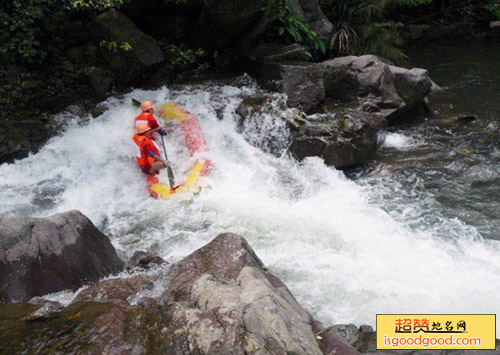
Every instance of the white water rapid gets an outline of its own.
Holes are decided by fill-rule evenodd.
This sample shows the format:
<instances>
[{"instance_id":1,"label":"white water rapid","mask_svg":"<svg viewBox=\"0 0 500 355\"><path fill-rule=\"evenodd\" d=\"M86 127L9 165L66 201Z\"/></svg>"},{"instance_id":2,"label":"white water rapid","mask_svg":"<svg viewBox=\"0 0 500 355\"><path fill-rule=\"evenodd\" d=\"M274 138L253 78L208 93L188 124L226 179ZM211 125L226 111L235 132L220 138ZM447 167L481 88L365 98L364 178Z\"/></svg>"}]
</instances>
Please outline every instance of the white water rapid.
<instances>
[{"instance_id":1,"label":"white water rapid","mask_svg":"<svg viewBox=\"0 0 500 355\"><path fill-rule=\"evenodd\" d=\"M63 133L53 138L37 153L17 162L0 166L0 216L42 216L73 209L81 210L110 238L122 257L127 258L136 250L150 249L171 262L182 258L208 242L221 232L234 232L244 236L268 268L284 281L302 305L327 324L350 323L375 325L376 313L500 313L500 242L482 238L474 228L464 225L461 221L427 213L428 204L439 205L430 195L420 199L407 194L399 195L401 182L394 181L383 171L374 174L369 183L359 184L346 178L343 173L327 166L317 157L298 163L285 156L273 156L248 143L260 139L256 130L249 128L242 134L238 133L235 110L244 97L253 97L259 89L252 82L243 86L185 86L178 90L134 91L121 98L112 98L102 104L108 109L100 117L83 121L68 114L61 114L59 118L67 123ZM144 179L135 163L125 158L133 155L132 122L138 111L131 103L131 97L141 100L147 98L159 103L174 102L197 114L210 149L209 155L214 165L213 173L205 180L208 186L198 195L179 195L168 201L154 200L147 195ZM179 133L175 131L166 138L169 159L176 164L175 174L178 180L189 165L188 154ZM393 149L410 144L403 136L393 136L387 145ZM278 141L283 130L274 128Z\"/></svg>"}]
</instances>

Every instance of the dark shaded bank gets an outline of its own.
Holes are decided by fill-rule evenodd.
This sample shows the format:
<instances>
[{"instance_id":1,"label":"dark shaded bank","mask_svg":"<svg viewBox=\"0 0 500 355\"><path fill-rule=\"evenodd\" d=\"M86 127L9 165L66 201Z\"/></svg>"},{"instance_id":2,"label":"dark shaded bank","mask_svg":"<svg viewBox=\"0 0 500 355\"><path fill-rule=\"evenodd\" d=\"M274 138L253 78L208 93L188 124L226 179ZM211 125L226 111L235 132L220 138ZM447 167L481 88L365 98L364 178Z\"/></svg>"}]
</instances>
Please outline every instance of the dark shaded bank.
<instances>
[{"instance_id":1,"label":"dark shaded bank","mask_svg":"<svg viewBox=\"0 0 500 355\"><path fill-rule=\"evenodd\" d=\"M35 152L54 134L51 125L51 116L65 109L89 112L100 101L111 95L136 87L153 88L191 77L210 68L239 68L243 52L269 36L272 41L278 40L273 28L276 18L265 11L261 0L250 0L236 4L231 1L193 1L131 0L119 9L110 9L101 13L93 11L77 11L61 14L56 1L42 6L54 16L49 20L42 16L36 31L45 45L38 55L33 54L29 62L24 62L21 53L14 61L4 57L0 63L0 162L8 162L25 157L31 151ZM317 0L300 1L293 1L292 6L300 21L326 37L333 27L321 11ZM48 55L44 60L42 54Z\"/></svg>"},{"instance_id":2,"label":"dark shaded bank","mask_svg":"<svg viewBox=\"0 0 500 355\"><path fill-rule=\"evenodd\" d=\"M230 72L236 75L247 72L257 77L264 71L272 76L297 76L299 81L267 86L273 90L282 90L290 96L289 105L317 112L323 98L323 89L317 75L299 68L280 65L261 67L262 60L275 63L310 60L311 51L315 61L323 60L334 53L316 51L311 47L312 41L303 39L292 45L290 33L278 31L286 17L276 9L286 9L294 20L295 31L303 25L319 34L327 47L336 28L323 12L317 0L275 1L248 0L237 5L230 1L196 1L130 0L119 8L102 11L76 11L41 21L39 28L41 38L50 43L49 38L53 39L53 46L46 45L41 51L50 55L41 62L42 56L35 56L32 63L23 63L22 59L0 61L0 163L23 158L30 152L36 152L55 132L52 116L64 110L86 116L91 112L92 116L99 116L98 103L111 95L117 95L134 87L153 88L195 78L212 77L214 72ZM429 25L412 24L407 26L383 24L395 36L405 41L418 41L422 38L414 34L427 31ZM446 26L446 35L430 36L431 40L467 35ZM345 78L344 91L333 95L344 99L352 96L349 79ZM494 23L490 30L492 38L499 33ZM332 91L331 85L325 89L327 98ZM307 92L309 96L306 103L300 96ZM304 75L310 76L308 83L301 80ZM301 38L307 38L306 32L302 32Z\"/></svg>"}]
</instances>

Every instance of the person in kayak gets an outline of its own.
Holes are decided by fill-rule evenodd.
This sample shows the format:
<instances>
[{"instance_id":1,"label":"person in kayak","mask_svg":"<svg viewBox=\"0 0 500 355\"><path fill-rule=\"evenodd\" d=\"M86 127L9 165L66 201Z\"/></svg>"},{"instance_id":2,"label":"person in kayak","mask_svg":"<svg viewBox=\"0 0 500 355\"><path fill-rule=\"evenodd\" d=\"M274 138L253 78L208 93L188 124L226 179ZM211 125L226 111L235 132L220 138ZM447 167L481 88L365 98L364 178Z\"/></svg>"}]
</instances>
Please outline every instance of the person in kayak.
<instances>
[{"instance_id":1,"label":"person in kayak","mask_svg":"<svg viewBox=\"0 0 500 355\"><path fill-rule=\"evenodd\" d=\"M140 106L142 113L136 117L135 116L134 124L136 131L139 125L143 124L147 124L152 131L152 133L157 132L163 136L167 135L167 131L163 129L159 124L157 119L154 116L154 104L150 101L143 101ZM154 136L152 134L150 139L154 140Z\"/></svg>"},{"instance_id":2,"label":"person in kayak","mask_svg":"<svg viewBox=\"0 0 500 355\"><path fill-rule=\"evenodd\" d=\"M137 146L136 159L143 173L150 175L154 175L164 168L168 166L168 161L162 158L158 147L155 142L151 138L155 130L150 128L147 123L142 123L137 126L137 133L133 136L133 140Z\"/></svg>"}]
</instances>

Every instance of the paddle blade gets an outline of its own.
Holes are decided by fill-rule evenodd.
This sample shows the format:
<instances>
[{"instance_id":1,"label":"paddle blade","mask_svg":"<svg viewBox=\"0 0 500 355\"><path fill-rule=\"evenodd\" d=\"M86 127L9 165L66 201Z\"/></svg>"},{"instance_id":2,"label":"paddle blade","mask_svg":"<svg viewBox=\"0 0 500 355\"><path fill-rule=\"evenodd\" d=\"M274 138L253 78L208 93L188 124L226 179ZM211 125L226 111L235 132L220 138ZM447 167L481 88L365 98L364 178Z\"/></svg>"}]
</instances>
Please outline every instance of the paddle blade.
<instances>
[{"instance_id":1,"label":"paddle blade","mask_svg":"<svg viewBox=\"0 0 500 355\"><path fill-rule=\"evenodd\" d=\"M175 184L175 181L172 169L168 164L167 166L167 170L169 182L171 188L174 188Z\"/></svg>"}]
</instances>

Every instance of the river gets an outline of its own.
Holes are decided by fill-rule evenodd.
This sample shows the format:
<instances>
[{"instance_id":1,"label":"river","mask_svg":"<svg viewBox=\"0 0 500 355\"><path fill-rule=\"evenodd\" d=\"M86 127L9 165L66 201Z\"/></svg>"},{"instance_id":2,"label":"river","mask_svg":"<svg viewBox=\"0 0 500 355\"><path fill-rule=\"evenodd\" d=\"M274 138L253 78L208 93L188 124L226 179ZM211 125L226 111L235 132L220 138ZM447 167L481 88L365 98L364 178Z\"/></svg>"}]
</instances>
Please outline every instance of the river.
<instances>
[{"instance_id":1,"label":"river","mask_svg":"<svg viewBox=\"0 0 500 355\"><path fill-rule=\"evenodd\" d=\"M243 234L266 265L284 281L302 305L327 324L350 323L375 325L376 313L500 313L499 291L500 285L498 217L495 213L498 205L498 108L493 91L484 89L484 83L499 84L490 63L464 65L472 53L466 50L446 56L446 47L441 56L412 58L417 64L429 68L435 81L446 88L435 100L440 116L389 130L386 142L374 162L362 171L346 174L326 166L319 158L309 158L299 164L286 156L271 155L254 146L263 140L262 128L248 125L243 132L238 131L235 110L244 98L258 96L260 89L245 75L232 85L196 85L151 91L137 90L123 96L111 98L102 104L107 110L97 118L80 118L64 112L58 118L65 128L37 153L13 164L0 166L0 214L42 216L72 209L79 209L109 236L122 257L127 258L136 250L152 250L172 263L207 243L222 231ZM205 182L207 186L198 196L178 195L168 201L157 201L148 197L143 178L135 164L127 158L133 154L132 121L137 112L131 101L131 97L159 102L174 102L197 114L209 146L214 169ZM175 129L167 138L167 150L178 180L189 167L189 154ZM279 123L281 95L275 95L269 105L266 136L272 136L278 148L287 135L284 123ZM457 125L453 118L457 113L475 112L481 119L469 125ZM490 95L486 101L481 93Z\"/></svg>"}]
</instances>

